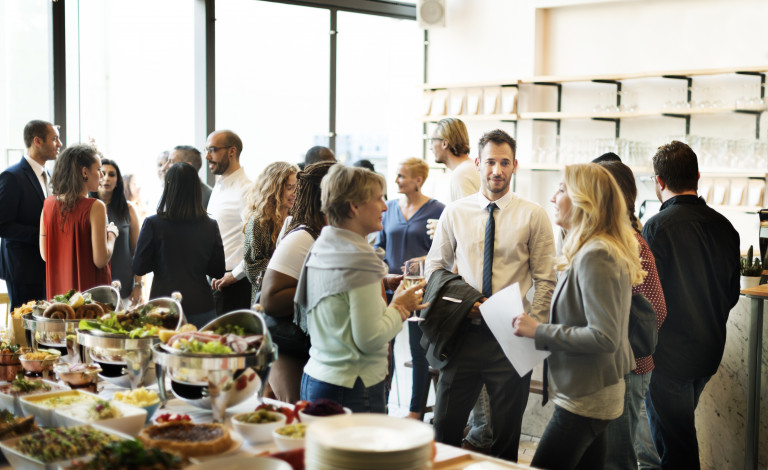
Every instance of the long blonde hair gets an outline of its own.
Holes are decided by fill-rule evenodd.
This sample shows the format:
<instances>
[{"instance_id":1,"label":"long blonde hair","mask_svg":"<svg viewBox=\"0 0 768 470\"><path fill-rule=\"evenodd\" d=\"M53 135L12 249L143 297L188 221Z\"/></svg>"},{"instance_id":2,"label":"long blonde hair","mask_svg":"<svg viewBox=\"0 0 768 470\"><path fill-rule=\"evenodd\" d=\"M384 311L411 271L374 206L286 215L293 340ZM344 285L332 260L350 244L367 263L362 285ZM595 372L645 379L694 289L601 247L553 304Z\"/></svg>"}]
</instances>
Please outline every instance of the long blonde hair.
<instances>
[{"instance_id":1,"label":"long blonde hair","mask_svg":"<svg viewBox=\"0 0 768 470\"><path fill-rule=\"evenodd\" d=\"M274 162L267 166L254 183L247 197L247 220L255 216L254 230L266 230L272 243L276 243L277 237L284 222L281 213L282 199L284 190L290 176L298 173L299 169L296 165L286 162Z\"/></svg>"},{"instance_id":2,"label":"long blonde hair","mask_svg":"<svg viewBox=\"0 0 768 470\"><path fill-rule=\"evenodd\" d=\"M557 270L567 269L579 250L588 242L596 241L602 244L618 261L617 270L623 268L628 270L633 285L641 284L647 272L642 270L639 246L627 214L627 208L624 195L613 177L605 168L593 163L566 166L564 180L566 190L572 204L568 217L569 228L563 247L563 257L558 261Z\"/></svg>"}]
</instances>

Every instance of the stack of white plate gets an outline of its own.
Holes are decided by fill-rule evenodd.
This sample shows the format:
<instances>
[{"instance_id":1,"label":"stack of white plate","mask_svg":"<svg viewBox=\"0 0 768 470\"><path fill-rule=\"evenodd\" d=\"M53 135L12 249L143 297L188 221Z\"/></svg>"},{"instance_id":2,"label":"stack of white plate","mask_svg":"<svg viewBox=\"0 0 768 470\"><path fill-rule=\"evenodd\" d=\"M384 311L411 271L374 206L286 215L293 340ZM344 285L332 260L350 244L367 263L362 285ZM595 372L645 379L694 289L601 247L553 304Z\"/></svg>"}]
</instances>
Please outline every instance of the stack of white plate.
<instances>
[{"instance_id":1,"label":"stack of white plate","mask_svg":"<svg viewBox=\"0 0 768 470\"><path fill-rule=\"evenodd\" d=\"M305 453L305 466L307 470L350 470L354 469L379 470L421 470L431 468L434 434L431 426L415 420L391 417L381 414L353 414L336 416L313 422L307 427Z\"/></svg>"}]
</instances>

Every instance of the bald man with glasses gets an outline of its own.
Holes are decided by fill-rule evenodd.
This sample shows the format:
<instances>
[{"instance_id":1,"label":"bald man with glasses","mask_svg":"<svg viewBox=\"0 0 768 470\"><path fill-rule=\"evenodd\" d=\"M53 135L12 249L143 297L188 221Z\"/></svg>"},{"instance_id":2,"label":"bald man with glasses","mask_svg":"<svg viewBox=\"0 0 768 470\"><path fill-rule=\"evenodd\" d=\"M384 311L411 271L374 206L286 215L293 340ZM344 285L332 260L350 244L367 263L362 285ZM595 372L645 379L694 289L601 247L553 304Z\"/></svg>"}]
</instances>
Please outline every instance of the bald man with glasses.
<instances>
[{"instance_id":1,"label":"bald man with glasses","mask_svg":"<svg viewBox=\"0 0 768 470\"><path fill-rule=\"evenodd\" d=\"M207 209L211 217L217 221L222 238L225 254L226 272L222 278L211 280L217 316L231 311L250 307L251 285L246 276L243 262L244 240L243 226L247 223L243 218L246 203L244 197L251 183L239 161L243 146L242 142L238 135L229 130L218 130L208 136L204 150L206 160L212 173L219 176L211 194Z\"/></svg>"}]
</instances>

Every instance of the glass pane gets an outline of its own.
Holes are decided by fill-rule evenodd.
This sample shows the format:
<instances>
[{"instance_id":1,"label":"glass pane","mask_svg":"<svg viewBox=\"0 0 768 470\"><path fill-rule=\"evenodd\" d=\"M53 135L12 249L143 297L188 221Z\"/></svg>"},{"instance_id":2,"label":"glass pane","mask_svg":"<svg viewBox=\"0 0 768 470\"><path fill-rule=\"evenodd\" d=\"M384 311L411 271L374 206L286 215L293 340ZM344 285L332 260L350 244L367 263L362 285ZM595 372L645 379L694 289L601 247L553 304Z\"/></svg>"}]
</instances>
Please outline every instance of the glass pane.
<instances>
[{"instance_id":1,"label":"glass pane","mask_svg":"<svg viewBox=\"0 0 768 470\"><path fill-rule=\"evenodd\" d=\"M114 159L120 166L123 174L136 173L143 186L142 197L151 207L159 197L160 184L153 164L157 155L179 144L193 145L206 137L194 135L194 0L134 0L126 2L95 0L67 1L67 82L68 144L93 140L106 157Z\"/></svg>"},{"instance_id":2,"label":"glass pane","mask_svg":"<svg viewBox=\"0 0 768 470\"><path fill-rule=\"evenodd\" d=\"M338 12L338 33L337 81L338 97L337 120L337 159L350 164L360 159L367 159L374 163L376 171L385 175L389 184L389 198L395 197L394 179L397 163L405 158L421 156L423 142L419 108L421 104L421 86L423 74L423 33L413 21L343 12Z\"/></svg>"},{"instance_id":3,"label":"glass pane","mask_svg":"<svg viewBox=\"0 0 768 470\"><path fill-rule=\"evenodd\" d=\"M244 148L240 163L252 179L270 162L282 160L299 163L307 150L314 145L328 145L329 60L329 10L249 0L229 0L216 3L216 128L231 129L241 137Z\"/></svg>"},{"instance_id":4,"label":"glass pane","mask_svg":"<svg viewBox=\"0 0 768 470\"><path fill-rule=\"evenodd\" d=\"M34 119L53 120L52 95L52 77L50 21L51 9L51 0L2 0L0 4L0 29L3 33L0 37L0 88L0 172L11 165L19 162L25 150L23 139L23 129L26 123Z\"/></svg>"}]
</instances>

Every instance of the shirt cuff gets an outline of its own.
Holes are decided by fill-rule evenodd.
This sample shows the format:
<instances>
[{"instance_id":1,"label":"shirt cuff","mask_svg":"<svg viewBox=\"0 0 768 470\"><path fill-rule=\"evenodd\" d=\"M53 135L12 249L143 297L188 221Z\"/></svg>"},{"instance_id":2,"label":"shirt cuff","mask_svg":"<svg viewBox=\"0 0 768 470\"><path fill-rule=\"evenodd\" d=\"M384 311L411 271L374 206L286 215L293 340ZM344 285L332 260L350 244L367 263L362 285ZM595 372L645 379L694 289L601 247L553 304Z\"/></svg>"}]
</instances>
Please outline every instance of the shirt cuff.
<instances>
[{"instance_id":1,"label":"shirt cuff","mask_svg":"<svg viewBox=\"0 0 768 470\"><path fill-rule=\"evenodd\" d=\"M244 268L244 264L242 260L236 267L232 269L231 273L236 280L238 281L244 278L245 278L246 274Z\"/></svg>"}]
</instances>

